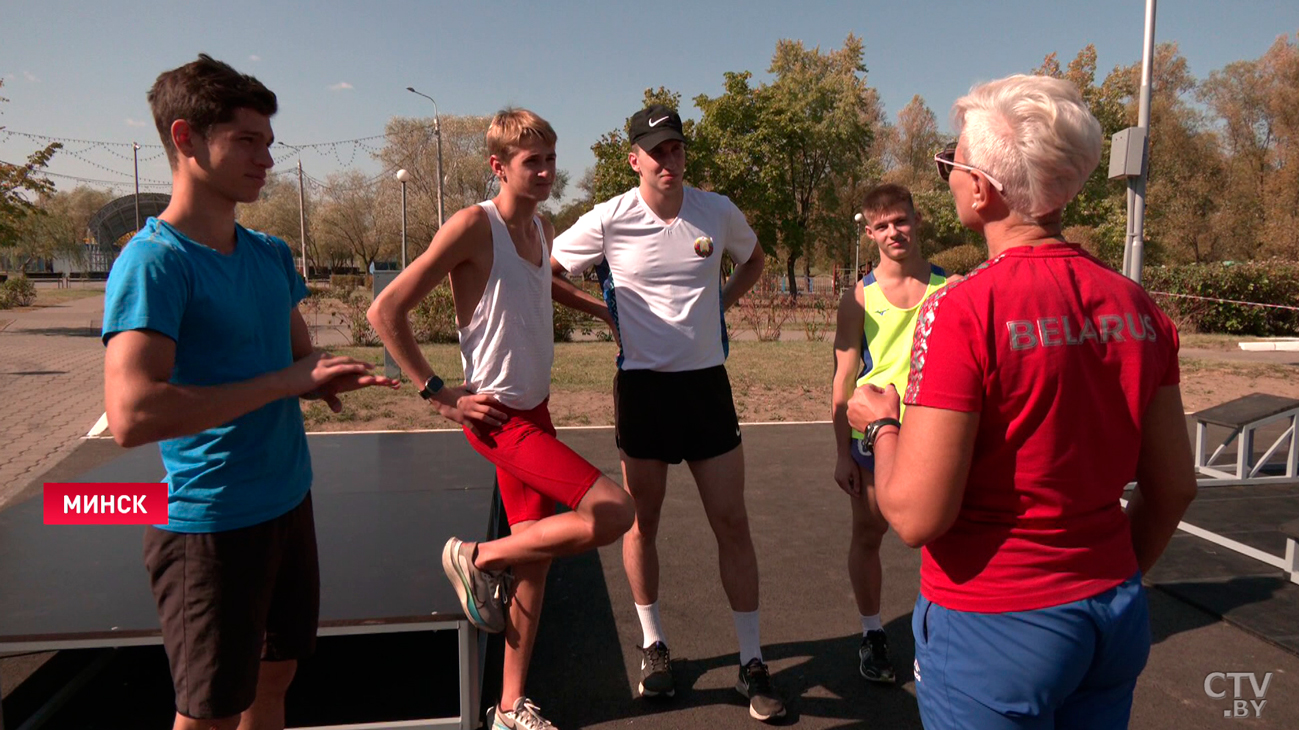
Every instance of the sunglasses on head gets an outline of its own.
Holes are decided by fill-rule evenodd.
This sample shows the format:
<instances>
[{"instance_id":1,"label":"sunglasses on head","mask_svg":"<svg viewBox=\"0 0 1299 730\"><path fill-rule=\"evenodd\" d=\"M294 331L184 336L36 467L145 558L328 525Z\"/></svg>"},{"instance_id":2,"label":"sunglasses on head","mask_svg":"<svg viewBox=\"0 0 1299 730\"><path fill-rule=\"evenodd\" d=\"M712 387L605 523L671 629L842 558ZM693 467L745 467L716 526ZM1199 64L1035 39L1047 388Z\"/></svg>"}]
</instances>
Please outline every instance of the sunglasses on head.
<instances>
[{"instance_id":1,"label":"sunglasses on head","mask_svg":"<svg viewBox=\"0 0 1299 730\"><path fill-rule=\"evenodd\" d=\"M937 171L941 179L945 182L949 180L952 170L957 168L972 172L976 172L983 176L1000 192L1004 192L1004 186L992 176L983 170L955 161L956 143L948 144L942 151L934 155Z\"/></svg>"}]
</instances>

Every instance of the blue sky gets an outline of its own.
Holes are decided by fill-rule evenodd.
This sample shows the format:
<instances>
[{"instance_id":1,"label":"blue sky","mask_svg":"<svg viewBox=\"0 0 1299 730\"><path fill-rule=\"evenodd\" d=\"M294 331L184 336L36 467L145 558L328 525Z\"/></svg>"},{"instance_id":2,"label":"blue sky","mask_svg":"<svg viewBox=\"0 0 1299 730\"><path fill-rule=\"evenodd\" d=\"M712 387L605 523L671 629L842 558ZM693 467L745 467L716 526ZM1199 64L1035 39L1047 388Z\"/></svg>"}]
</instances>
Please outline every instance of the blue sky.
<instances>
[{"instance_id":1,"label":"blue sky","mask_svg":"<svg viewBox=\"0 0 1299 730\"><path fill-rule=\"evenodd\" d=\"M391 116L429 116L432 104L404 90L410 85L436 98L442 114L488 114L505 105L526 106L548 118L559 132L559 164L577 178L593 161L589 146L637 109L645 87L664 85L684 95L683 116L698 118L690 98L720 93L724 71L751 70L762 80L778 38L791 38L826 49L840 46L849 32L864 37L868 82L879 90L890 118L918 92L945 123L949 104L974 83L1031 69L1053 50L1066 62L1089 42L1098 48L1100 73L1140 60L1144 0L963 0L752 2L509 2L311 2L85 2L0 0L0 76L5 77L0 123L10 130L69 138L157 144L144 94L160 71L185 63L202 50L258 77L279 95L276 136L292 145L378 136ZM1158 6L1157 41L1177 41L1197 78L1238 59L1258 58L1280 34L1299 32L1299 3L1292 0L1166 0ZM72 145L50 165L54 173L130 183L130 149ZM309 173L319 178L348 164L374 174L381 169L358 148L348 145L303 156ZM19 162L37 143L0 132L0 160ZM140 175L150 180L167 180L166 163L146 148ZM287 155L279 162L285 170L294 163Z\"/></svg>"}]
</instances>

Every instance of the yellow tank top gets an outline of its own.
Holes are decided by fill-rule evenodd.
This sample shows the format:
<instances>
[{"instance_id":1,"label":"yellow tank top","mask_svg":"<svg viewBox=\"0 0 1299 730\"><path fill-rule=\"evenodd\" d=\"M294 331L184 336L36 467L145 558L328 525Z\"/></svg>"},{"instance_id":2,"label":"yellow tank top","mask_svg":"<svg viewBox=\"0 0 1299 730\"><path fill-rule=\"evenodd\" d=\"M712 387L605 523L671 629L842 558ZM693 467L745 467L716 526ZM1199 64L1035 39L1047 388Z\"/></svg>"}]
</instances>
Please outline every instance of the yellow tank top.
<instances>
[{"instance_id":1,"label":"yellow tank top","mask_svg":"<svg viewBox=\"0 0 1299 730\"><path fill-rule=\"evenodd\" d=\"M869 383L882 387L892 383L900 394L905 392L909 375L914 329L919 311L924 302L946 283L946 274L941 268L931 265L930 281L924 295L913 307L904 309L896 307L887 300L873 272L863 279L863 296L865 312L862 348L863 369L857 380L857 387ZM861 438L862 434L854 429L853 438Z\"/></svg>"}]
</instances>

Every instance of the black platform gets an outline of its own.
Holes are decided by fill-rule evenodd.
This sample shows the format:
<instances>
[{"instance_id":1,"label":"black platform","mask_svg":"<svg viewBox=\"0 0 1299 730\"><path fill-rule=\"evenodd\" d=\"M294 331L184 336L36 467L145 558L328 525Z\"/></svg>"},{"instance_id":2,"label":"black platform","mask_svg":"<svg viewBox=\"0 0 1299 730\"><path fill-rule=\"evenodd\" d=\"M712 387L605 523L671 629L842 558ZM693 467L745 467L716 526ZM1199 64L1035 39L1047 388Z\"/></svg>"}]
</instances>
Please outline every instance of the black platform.
<instances>
[{"instance_id":1,"label":"black platform","mask_svg":"<svg viewBox=\"0 0 1299 730\"><path fill-rule=\"evenodd\" d=\"M1239 429L1249 424L1269 418L1299 407L1299 400L1261 393L1254 393L1236 399L1195 413L1196 419L1209 424Z\"/></svg>"},{"instance_id":2,"label":"black platform","mask_svg":"<svg viewBox=\"0 0 1299 730\"><path fill-rule=\"evenodd\" d=\"M492 534L496 520L494 468L475 454L459 432L310 435L314 479L313 496L321 572L321 636L455 629L464 630L468 625L440 566L440 551L450 535L482 540ZM158 644L161 638L156 611L142 563L142 526L45 526L40 496L0 513L0 653ZM133 482L159 480L164 474L156 445L127 451L116 459L67 481L94 482ZM469 713L477 715L476 696Z\"/></svg>"}]
</instances>

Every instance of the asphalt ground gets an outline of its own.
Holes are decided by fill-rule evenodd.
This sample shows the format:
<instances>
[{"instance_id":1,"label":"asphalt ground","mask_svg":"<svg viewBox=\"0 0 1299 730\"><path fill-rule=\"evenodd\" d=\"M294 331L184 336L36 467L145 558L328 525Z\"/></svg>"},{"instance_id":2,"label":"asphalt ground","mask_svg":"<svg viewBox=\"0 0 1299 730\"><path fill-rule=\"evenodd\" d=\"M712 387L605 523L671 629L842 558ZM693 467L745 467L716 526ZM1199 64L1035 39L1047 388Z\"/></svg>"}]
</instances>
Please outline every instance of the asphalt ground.
<instances>
[{"instance_id":1,"label":"asphalt ground","mask_svg":"<svg viewBox=\"0 0 1299 730\"><path fill-rule=\"evenodd\" d=\"M850 512L846 497L832 481L833 447L829 424L745 425L747 504L762 577L762 630L765 653L776 687L789 701L785 725L809 728L921 728L910 671L914 649L910 631L911 608L918 590L919 555L889 534L883 543L884 592L882 614L900 681L896 687L869 686L856 672L860 628L846 572ZM672 728L708 730L756 725L734 687L738 662L732 618L717 576L716 547L687 468L672 468L659 539L662 579L661 602L678 688L675 698L654 702L635 698L640 630L622 568L620 543L554 563L528 692L559 728ZM1136 691L1131 728L1237 728L1299 728L1299 657L1279 645L1176 596L1177 579L1149 591L1154 646ZM454 655L430 636L401 642L366 641L324 644L291 696L290 722L355 722L442 706L454 690L453 676L444 669ZM156 648L125 650L106 660L108 668L78 690L48 728L163 727L170 712L165 662ZM42 656L0 660L6 706L30 702L39 689L56 690L67 686L54 660L79 667L94 660L91 655L63 651L51 661ZM1210 690L1227 690L1221 699L1206 692L1206 678L1217 672L1272 673L1260 716L1234 720L1231 681L1210 681ZM561 437L610 476L621 479L610 428L561 430ZM112 457L114 449L90 443L76 449L47 480L74 474ZM1264 615L1291 610L1281 598L1289 593L1241 590L1231 606ZM1235 589L1228 575L1218 584L1218 595ZM1254 699L1246 679L1243 697Z\"/></svg>"}]
</instances>

